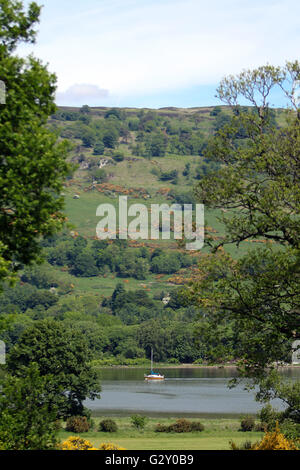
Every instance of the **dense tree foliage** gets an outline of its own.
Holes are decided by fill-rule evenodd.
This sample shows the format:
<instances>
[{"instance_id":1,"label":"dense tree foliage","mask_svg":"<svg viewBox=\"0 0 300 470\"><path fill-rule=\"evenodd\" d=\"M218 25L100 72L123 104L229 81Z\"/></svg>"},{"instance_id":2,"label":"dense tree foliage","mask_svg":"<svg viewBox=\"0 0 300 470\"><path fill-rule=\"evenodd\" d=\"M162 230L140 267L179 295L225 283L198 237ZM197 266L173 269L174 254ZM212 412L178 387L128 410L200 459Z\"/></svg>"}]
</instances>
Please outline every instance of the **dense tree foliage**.
<instances>
[{"instance_id":1,"label":"dense tree foliage","mask_svg":"<svg viewBox=\"0 0 300 470\"><path fill-rule=\"evenodd\" d=\"M57 414L57 410L51 405L51 396L48 392L51 387L53 377L49 375L42 377L39 374L39 370L37 364L33 363L27 369L25 374L22 378L9 375L5 377L0 390L0 450L52 450L56 448L58 441L55 423Z\"/></svg>"},{"instance_id":2,"label":"dense tree foliage","mask_svg":"<svg viewBox=\"0 0 300 470\"><path fill-rule=\"evenodd\" d=\"M39 17L40 9L34 2L30 4L27 13L23 9L22 2L11 0L3 0L0 6L0 21L1 25L0 42L0 76L6 87L6 103L0 105L0 139L1 145L0 158L1 162L0 169L1 206L0 213L0 277L5 278L11 272L15 271L24 263L29 263L37 259L39 252L39 239L41 235L48 235L61 228L64 221L63 210L63 198L59 197L64 179L70 170L65 159L68 145L63 142L58 143L56 135L45 128L49 116L55 112L54 96L56 79L39 60L32 57L24 59L13 54L19 42L34 42L36 25Z\"/></svg>"},{"instance_id":3,"label":"dense tree foliage","mask_svg":"<svg viewBox=\"0 0 300 470\"><path fill-rule=\"evenodd\" d=\"M154 295L141 288L134 290L126 289L123 281L118 283L110 296L104 297L99 293L88 293L84 295L72 294L59 287L49 290L36 286L36 277L26 274L26 282L19 283L15 288L6 289L0 299L0 318L10 318L10 322L1 333L0 339L5 342L8 353L14 354L15 347L19 350L24 342L24 338L35 325L40 325L40 320L51 320L53 326L58 328L57 339L63 327L76 333L72 342L76 341L77 335L84 339L88 360L108 360L124 362L141 358L149 357L150 351L148 343L143 340L142 331L147 331L149 322L156 321L156 328L165 345L161 353L157 353L160 360L172 360L180 362L192 362L197 359L209 360L213 357L210 353L210 345L203 340L197 348L193 335L197 309L185 305L182 299L180 288ZM65 354L74 354L63 343L57 353L60 358ZM153 260L161 257L161 250L156 250L153 254ZM31 268L25 273L36 273ZM51 271L50 267L45 267L44 272ZM152 347L158 347L153 338ZM52 345L51 334L49 340Z\"/></svg>"},{"instance_id":4,"label":"dense tree foliage","mask_svg":"<svg viewBox=\"0 0 300 470\"><path fill-rule=\"evenodd\" d=\"M72 274L79 277L87 277L96 276L108 272L116 273L118 277L123 278L130 277L142 280L147 278L150 272L157 274L164 273L170 274L174 273L180 269L188 267L197 262L190 255L177 252L155 252L151 256L149 250L141 248L129 248L126 242L124 243L97 240L88 245L85 239L81 237L74 238L70 237L59 242L53 247L47 247L45 251L49 264L60 266L68 266Z\"/></svg>"},{"instance_id":5,"label":"dense tree foliage","mask_svg":"<svg viewBox=\"0 0 300 470\"><path fill-rule=\"evenodd\" d=\"M215 175L207 175L200 182L197 189L197 197L209 207L224 209L222 220L226 230L226 236L222 242L209 241L213 248L214 254L201 264L201 276L189 294L190 299L206 311L214 335L229 323L234 333L238 357L244 360L243 371L248 376L260 377L275 361L290 361L291 344L295 336L299 336L299 222L300 196L299 177L300 121L294 94L295 87L300 77L300 64L296 62L287 64L283 68L268 66L242 73L236 77L230 77L222 81L218 90L219 97L233 109L233 115L229 123L219 130L208 146L206 156L217 161L221 166ZM268 103L269 95L275 87L279 87L289 101L290 108L286 113L285 123L279 128L274 122ZM228 243L240 244L249 240L258 240L263 243L261 248L252 249L235 261L221 249ZM239 106L239 98L248 100L252 106L251 110ZM245 138L239 138L242 125Z\"/></svg>"},{"instance_id":6,"label":"dense tree foliage","mask_svg":"<svg viewBox=\"0 0 300 470\"><path fill-rule=\"evenodd\" d=\"M16 377L25 377L32 363L37 363L39 372L42 377L52 375L53 377L47 389L47 395L51 397L50 408L56 408L58 417L66 417L72 415L79 415L85 412L83 402L88 397L92 399L99 397L100 388L99 379L88 363L91 357L87 342L79 329L73 329L53 320L47 319L38 321L24 331L15 345L9 353L6 366L9 373Z\"/></svg>"}]
</instances>

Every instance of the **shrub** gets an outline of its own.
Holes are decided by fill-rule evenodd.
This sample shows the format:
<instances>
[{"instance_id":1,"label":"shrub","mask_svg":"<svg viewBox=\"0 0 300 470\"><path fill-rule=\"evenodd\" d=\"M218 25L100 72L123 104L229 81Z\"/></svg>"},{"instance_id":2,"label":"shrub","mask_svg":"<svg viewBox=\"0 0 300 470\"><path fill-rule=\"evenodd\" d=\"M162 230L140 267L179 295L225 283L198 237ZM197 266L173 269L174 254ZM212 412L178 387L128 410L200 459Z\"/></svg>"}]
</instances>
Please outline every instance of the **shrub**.
<instances>
[{"instance_id":1,"label":"shrub","mask_svg":"<svg viewBox=\"0 0 300 470\"><path fill-rule=\"evenodd\" d=\"M247 416L242 419L241 424L240 431L246 432L247 431L251 431L253 430L255 426L255 422L254 418L250 416Z\"/></svg>"},{"instance_id":2,"label":"shrub","mask_svg":"<svg viewBox=\"0 0 300 470\"><path fill-rule=\"evenodd\" d=\"M254 431L259 432L266 432L268 429L268 424L263 422L259 422L261 423L256 423L254 427Z\"/></svg>"},{"instance_id":3,"label":"shrub","mask_svg":"<svg viewBox=\"0 0 300 470\"><path fill-rule=\"evenodd\" d=\"M111 419L106 419L102 421L101 421L99 425L99 431L102 432L117 432L118 428L116 422Z\"/></svg>"},{"instance_id":4,"label":"shrub","mask_svg":"<svg viewBox=\"0 0 300 470\"><path fill-rule=\"evenodd\" d=\"M190 423L191 425L191 431L194 432L200 432L204 431L204 426L201 422L197 422L195 421Z\"/></svg>"},{"instance_id":5,"label":"shrub","mask_svg":"<svg viewBox=\"0 0 300 470\"><path fill-rule=\"evenodd\" d=\"M282 434L286 437L285 438L294 440L299 442L300 445L300 425L299 423L295 423L293 420L289 419L285 419L281 424L280 426Z\"/></svg>"},{"instance_id":6,"label":"shrub","mask_svg":"<svg viewBox=\"0 0 300 470\"><path fill-rule=\"evenodd\" d=\"M144 429L145 426L147 421L147 417L145 416L137 415L133 415L132 417L131 415L131 420L132 424L135 428L140 429L138 430Z\"/></svg>"},{"instance_id":7,"label":"shrub","mask_svg":"<svg viewBox=\"0 0 300 470\"><path fill-rule=\"evenodd\" d=\"M74 436L70 436L67 440L63 442L61 446L61 450L97 450L92 444L91 442L80 437Z\"/></svg>"},{"instance_id":8,"label":"shrub","mask_svg":"<svg viewBox=\"0 0 300 470\"><path fill-rule=\"evenodd\" d=\"M159 423L157 425L155 429L155 432L174 432L178 433L191 432L200 432L204 430L204 426L201 422L197 422L189 421L187 419L181 418L183 419L179 419L174 423L168 426L169 425L163 425Z\"/></svg>"},{"instance_id":9,"label":"shrub","mask_svg":"<svg viewBox=\"0 0 300 470\"><path fill-rule=\"evenodd\" d=\"M102 142L98 142L94 147L94 155L103 155L104 153L105 148L103 143Z\"/></svg>"},{"instance_id":10,"label":"shrub","mask_svg":"<svg viewBox=\"0 0 300 470\"><path fill-rule=\"evenodd\" d=\"M125 449L116 445L112 443L101 443L99 448L94 447L92 443L89 441L82 438L75 436L71 436L58 447L62 450L85 450L83 451L90 450L125 450Z\"/></svg>"},{"instance_id":11,"label":"shrub","mask_svg":"<svg viewBox=\"0 0 300 470\"><path fill-rule=\"evenodd\" d=\"M172 426L172 431L178 433L191 432L191 423L187 420L183 418L182 419L178 419Z\"/></svg>"},{"instance_id":12,"label":"shrub","mask_svg":"<svg viewBox=\"0 0 300 470\"><path fill-rule=\"evenodd\" d=\"M161 173L160 178L161 181L170 181L176 179L177 179L178 175L178 171L176 170L172 170L168 172L165 172Z\"/></svg>"},{"instance_id":13,"label":"shrub","mask_svg":"<svg viewBox=\"0 0 300 470\"><path fill-rule=\"evenodd\" d=\"M170 432L170 426L159 424L161 423L158 423L155 428L154 431L157 432Z\"/></svg>"},{"instance_id":14,"label":"shrub","mask_svg":"<svg viewBox=\"0 0 300 470\"><path fill-rule=\"evenodd\" d=\"M260 410L259 417L260 421L266 425L266 431L270 431L274 430L276 425L276 421L278 421L282 414L281 412L277 412L270 404L268 404Z\"/></svg>"},{"instance_id":15,"label":"shrub","mask_svg":"<svg viewBox=\"0 0 300 470\"><path fill-rule=\"evenodd\" d=\"M277 421L273 432L266 432L264 436L261 441L251 444L251 442L247 441L240 446L236 445L234 442L230 441L231 450L299 450L297 446L297 441L290 440L285 437L280 431L279 426Z\"/></svg>"},{"instance_id":16,"label":"shrub","mask_svg":"<svg viewBox=\"0 0 300 470\"><path fill-rule=\"evenodd\" d=\"M252 447L252 450L298 450L297 446L296 446L294 441L287 439L280 431L279 426L277 421L274 432L267 432L261 441Z\"/></svg>"},{"instance_id":17,"label":"shrub","mask_svg":"<svg viewBox=\"0 0 300 470\"><path fill-rule=\"evenodd\" d=\"M105 170L101 168L95 168L91 170L90 173L92 177L92 179L102 183L103 181L104 183L107 179L107 175Z\"/></svg>"},{"instance_id":18,"label":"shrub","mask_svg":"<svg viewBox=\"0 0 300 470\"><path fill-rule=\"evenodd\" d=\"M65 426L66 431L78 433L87 432L89 431L90 425L88 421L86 416L73 416L68 418L66 424L66 428Z\"/></svg>"},{"instance_id":19,"label":"shrub","mask_svg":"<svg viewBox=\"0 0 300 470\"><path fill-rule=\"evenodd\" d=\"M114 153L112 158L117 162L122 162L124 159L125 158L123 153L119 152L116 152Z\"/></svg>"}]
</instances>

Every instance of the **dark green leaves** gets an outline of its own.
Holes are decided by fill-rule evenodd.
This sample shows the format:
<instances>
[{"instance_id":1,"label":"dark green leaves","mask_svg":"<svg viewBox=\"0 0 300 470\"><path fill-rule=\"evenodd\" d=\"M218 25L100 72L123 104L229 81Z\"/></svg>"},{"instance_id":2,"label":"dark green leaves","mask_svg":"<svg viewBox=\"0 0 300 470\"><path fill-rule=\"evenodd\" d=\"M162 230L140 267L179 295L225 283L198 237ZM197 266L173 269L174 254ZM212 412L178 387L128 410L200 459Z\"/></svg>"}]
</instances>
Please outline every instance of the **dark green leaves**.
<instances>
[{"instance_id":1,"label":"dark green leaves","mask_svg":"<svg viewBox=\"0 0 300 470\"><path fill-rule=\"evenodd\" d=\"M223 209L222 221L226 235L222 241L210 242L215 254L202 260L199 279L188 293L190 300L205 309L208 321L206 328L219 335L220 328L230 325L234 334L232 338L236 358L243 360L244 373L249 376L256 376L276 361L290 361L291 340L299 335L300 279L300 259L299 244L300 222L300 123L295 107L293 91L300 74L300 63L286 63L284 68L267 66L251 71L246 71L235 77L229 77L223 80L218 90L220 99L231 106L233 113L232 120L218 131L207 147L206 156L215 159L221 166L213 175L209 174L199 181L196 192L199 200L209 207ZM269 96L274 87L279 87L289 100L290 109L277 116L281 123L280 127L268 105ZM235 261L219 249L231 243L244 247ZM241 108L240 99L249 101L252 108ZM243 138L238 137L242 130Z\"/></svg>"},{"instance_id":2,"label":"dark green leaves","mask_svg":"<svg viewBox=\"0 0 300 470\"><path fill-rule=\"evenodd\" d=\"M64 142L58 143L56 136L48 131L45 126L49 116L55 112L54 98L56 77L38 60L32 57L22 59L11 54L19 41L33 41L35 36L34 27L38 20L40 9L34 2L29 7L28 12L24 14L22 2L2 0L0 4L1 45L0 50L0 78L6 85L6 103L0 106L0 226L1 256L3 268L0 272L0 280L8 277L5 267L15 272L21 263L28 264L38 259L39 253L38 242L41 236L53 234L62 227L64 222L63 207L63 198L59 196L65 179L70 167L66 162L66 156L69 146Z\"/></svg>"}]
</instances>

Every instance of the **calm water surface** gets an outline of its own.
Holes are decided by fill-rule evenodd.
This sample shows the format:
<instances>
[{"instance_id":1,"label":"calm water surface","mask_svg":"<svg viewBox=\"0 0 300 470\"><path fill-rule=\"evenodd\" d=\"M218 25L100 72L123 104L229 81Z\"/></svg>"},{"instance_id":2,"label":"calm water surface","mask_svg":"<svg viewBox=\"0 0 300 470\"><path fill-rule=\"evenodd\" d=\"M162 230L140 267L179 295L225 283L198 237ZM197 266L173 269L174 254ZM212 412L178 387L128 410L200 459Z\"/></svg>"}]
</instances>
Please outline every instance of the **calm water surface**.
<instances>
[{"instance_id":1,"label":"calm water surface","mask_svg":"<svg viewBox=\"0 0 300 470\"><path fill-rule=\"evenodd\" d=\"M86 400L85 405L92 410L93 414L104 415L130 415L134 413L157 416L212 416L230 416L255 413L261 409L262 405L256 402L254 398L254 393L245 391L242 386L231 389L227 388L229 380L235 376L235 369L203 368L199 369L185 368L159 369L166 377L164 381L153 383L144 380L145 369L114 369L103 369L101 382L102 390L100 400ZM288 378L300 380L300 368L284 370L283 374ZM274 401L272 405L279 409L283 408L281 401Z\"/></svg>"}]
</instances>

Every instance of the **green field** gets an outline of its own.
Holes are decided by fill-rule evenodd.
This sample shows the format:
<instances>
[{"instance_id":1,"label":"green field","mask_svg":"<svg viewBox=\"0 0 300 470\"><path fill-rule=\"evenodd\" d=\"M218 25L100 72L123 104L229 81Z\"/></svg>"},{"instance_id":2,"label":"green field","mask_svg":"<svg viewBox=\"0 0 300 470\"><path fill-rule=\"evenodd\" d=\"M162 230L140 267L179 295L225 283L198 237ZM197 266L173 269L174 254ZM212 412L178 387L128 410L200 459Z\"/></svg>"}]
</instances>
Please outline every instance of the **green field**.
<instances>
[{"instance_id":1,"label":"green field","mask_svg":"<svg viewBox=\"0 0 300 470\"><path fill-rule=\"evenodd\" d=\"M144 430L140 431L133 428L129 418L117 418L113 417L118 426L118 432L112 433L90 431L86 433L78 434L83 438L89 440L96 448L102 443L111 442L128 450L230 450L230 440L239 445L247 441L255 442L261 439L263 433L254 431L250 432L244 432L238 431L240 423L239 419L199 419L205 428L203 432L179 433L160 433L153 431L157 423L166 424L172 424L177 418L150 418ZM74 436L76 434L64 431L60 431L59 437L62 442L70 436ZM104 417L94 418L96 430L100 422Z\"/></svg>"}]
</instances>

